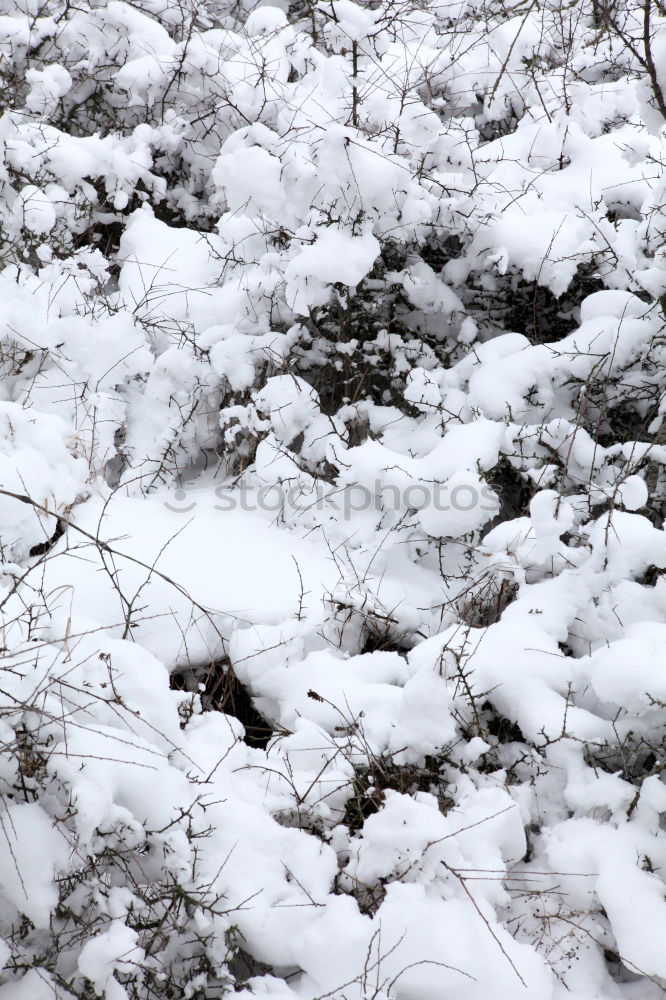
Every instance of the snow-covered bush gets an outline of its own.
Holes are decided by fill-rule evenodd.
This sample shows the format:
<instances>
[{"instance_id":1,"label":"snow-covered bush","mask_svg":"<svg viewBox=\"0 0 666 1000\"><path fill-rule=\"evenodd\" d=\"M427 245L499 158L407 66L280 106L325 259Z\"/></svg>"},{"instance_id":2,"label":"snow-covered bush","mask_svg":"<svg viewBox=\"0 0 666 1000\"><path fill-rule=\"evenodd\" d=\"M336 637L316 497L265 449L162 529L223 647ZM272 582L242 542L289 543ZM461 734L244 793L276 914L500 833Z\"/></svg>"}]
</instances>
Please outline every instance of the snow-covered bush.
<instances>
[{"instance_id":1,"label":"snow-covered bush","mask_svg":"<svg viewBox=\"0 0 666 1000\"><path fill-rule=\"evenodd\" d=\"M666 786L666 533L666 172L666 13L653 0L541 0L512 7L489 0L135 0L5 0L0 9L0 610L0 1000L263 997L267 1000L601 1000L653 1000L666 994Z\"/></svg>"}]
</instances>

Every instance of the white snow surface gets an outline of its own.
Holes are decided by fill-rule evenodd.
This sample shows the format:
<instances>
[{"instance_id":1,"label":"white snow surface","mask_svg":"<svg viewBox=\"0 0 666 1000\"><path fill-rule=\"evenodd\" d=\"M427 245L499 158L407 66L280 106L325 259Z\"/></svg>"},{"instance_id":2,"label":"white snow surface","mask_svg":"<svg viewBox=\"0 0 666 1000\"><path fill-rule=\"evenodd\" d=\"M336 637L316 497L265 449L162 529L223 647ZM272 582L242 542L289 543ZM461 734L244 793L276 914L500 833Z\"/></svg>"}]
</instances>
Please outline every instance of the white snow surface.
<instances>
[{"instance_id":1,"label":"white snow surface","mask_svg":"<svg viewBox=\"0 0 666 1000\"><path fill-rule=\"evenodd\" d=\"M202 0L6 0L0 6L0 581L0 1000L218 1000L655 1000L666 995L666 433L666 248L666 18L662 5L622 0L605 12L583 0L522 5L377 0Z\"/></svg>"}]
</instances>

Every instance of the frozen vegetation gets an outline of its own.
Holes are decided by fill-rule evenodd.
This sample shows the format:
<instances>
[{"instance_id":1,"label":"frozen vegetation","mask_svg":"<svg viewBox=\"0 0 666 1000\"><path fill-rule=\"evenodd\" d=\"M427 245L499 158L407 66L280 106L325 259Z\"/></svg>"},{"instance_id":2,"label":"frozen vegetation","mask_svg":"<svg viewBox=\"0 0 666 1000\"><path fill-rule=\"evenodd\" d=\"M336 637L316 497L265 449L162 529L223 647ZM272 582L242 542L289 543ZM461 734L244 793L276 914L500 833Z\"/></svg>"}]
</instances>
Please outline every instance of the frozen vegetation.
<instances>
[{"instance_id":1,"label":"frozen vegetation","mask_svg":"<svg viewBox=\"0 0 666 1000\"><path fill-rule=\"evenodd\" d=\"M658 1000L666 995L666 389L666 11L661 0L272 0L0 0L0 846L0 1000L470 1000Z\"/></svg>"}]
</instances>

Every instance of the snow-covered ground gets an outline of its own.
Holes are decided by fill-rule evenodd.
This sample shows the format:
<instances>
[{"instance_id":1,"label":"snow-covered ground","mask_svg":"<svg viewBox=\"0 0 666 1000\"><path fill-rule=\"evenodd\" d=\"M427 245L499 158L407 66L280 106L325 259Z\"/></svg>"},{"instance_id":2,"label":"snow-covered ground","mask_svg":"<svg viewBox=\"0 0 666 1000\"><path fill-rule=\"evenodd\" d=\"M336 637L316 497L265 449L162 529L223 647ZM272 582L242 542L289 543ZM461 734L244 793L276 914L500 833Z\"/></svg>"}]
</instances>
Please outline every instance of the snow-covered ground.
<instances>
[{"instance_id":1,"label":"snow-covered ground","mask_svg":"<svg viewBox=\"0 0 666 1000\"><path fill-rule=\"evenodd\" d=\"M346 0L0 0L0 879L0 1000L210 1000L228 995L269 1000L651 1000L666 996L666 476L666 13L658 2Z\"/></svg>"}]
</instances>

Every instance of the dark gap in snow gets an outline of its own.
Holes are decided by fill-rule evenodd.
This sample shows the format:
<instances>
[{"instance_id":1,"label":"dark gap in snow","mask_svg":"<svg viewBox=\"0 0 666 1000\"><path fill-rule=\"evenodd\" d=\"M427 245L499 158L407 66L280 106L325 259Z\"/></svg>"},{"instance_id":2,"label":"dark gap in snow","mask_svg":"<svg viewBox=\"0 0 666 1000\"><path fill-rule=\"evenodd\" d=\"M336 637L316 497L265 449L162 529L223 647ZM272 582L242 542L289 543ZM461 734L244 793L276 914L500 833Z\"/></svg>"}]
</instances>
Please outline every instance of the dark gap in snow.
<instances>
[{"instance_id":1,"label":"dark gap in snow","mask_svg":"<svg viewBox=\"0 0 666 1000\"><path fill-rule=\"evenodd\" d=\"M664 576L664 569L654 565L649 565L643 575L643 576L635 581L642 585L652 587L656 586L658 580Z\"/></svg>"},{"instance_id":2,"label":"dark gap in snow","mask_svg":"<svg viewBox=\"0 0 666 1000\"><path fill-rule=\"evenodd\" d=\"M237 991L244 987L248 980L254 977L261 976L274 972L270 966L256 959L247 951L241 947L237 947L231 959L228 964L229 970L232 975L235 985Z\"/></svg>"},{"instance_id":3,"label":"dark gap in snow","mask_svg":"<svg viewBox=\"0 0 666 1000\"><path fill-rule=\"evenodd\" d=\"M104 468L104 475L106 483L112 488L116 487L119 484L122 473L125 467L125 460L119 453L107 462Z\"/></svg>"},{"instance_id":4,"label":"dark gap in snow","mask_svg":"<svg viewBox=\"0 0 666 1000\"><path fill-rule=\"evenodd\" d=\"M273 727L269 723L255 708L252 697L236 675L228 661L214 661L207 672L205 690L202 700L204 708L222 711L237 718L243 725L245 730L245 742L252 747L265 749L274 733Z\"/></svg>"},{"instance_id":5,"label":"dark gap in snow","mask_svg":"<svg viewBox=\"0 0 666 1000\"><path fill-rule=\"evenodd\" d=\"M499 330L519 333L527 337L532 344L556 343L567 336L577 327L580 317L580 303L586 297L605 288L603 282L596 274L593 262L588 262L579 266L569 286L561 295L557 296L547 287L536 280L527 280L518 272L510 272L505 275L493 275L493 281L484 285L474 275L470 277L464 297L469 312L483 327L490 328L495 336Z\"/></svg>"},{"instance_id":6,"label":"dark gap in snow","mask_svg":"<svg viewBox=\"0 0 666 1000\"><path fill-rule=\"evenodd\" d=\"M502 744L511 742L522 743L526 742L525 738L518 724L498 713L490 701L485 701L481 707L482 711L490 713L486 723L489 733L493 736Z\"/></svg>"},{"instance_id":7,"label":"dark gap in snow","mask_svg":"<svg viewBox=\"0 0 666 1000\"><path fill-rule=\"evenodd\" d=\"M498 622L506 608L515 598L519 590L519 586L514 580L494 576L482 579L479 585L470 585L465 591L454 603L459 618L465 625L473 627L487 627Z\"/></svg>"},{"instance_id":8,"label":"dark gap in snow","mask_svg":"<svg viewBox=\"0 0 666 1000\"><path fill-rule=\"evenodd\" d=\"M615 406L605 406L605 401L602 396L599 408L600 412L597 418L595 441L603 447L610 447L618 443L624 444L635 441L650 441L653 436L649 430L650 425L659 413L660 395L659 390L655 388L652 400L646 392L642 398L623 400ZM600 389L603 394L611 394L614 384L605 379Z\"/></svg>"},{"instance_id":9,"label":"dark gap in snow","mask_svg":"<svg viewBox=\"0 0 666 1000\"><path fill-rule=\"evenodd\" d=\"M642 974L624 964L624 961L619 953L609 948L604 948L603 955L606 967L612 979L617 983L635 983L640 982L642 978Z\"/></svg>"},{"instance_id":10,"label":"dark gap in snow","mask_svg":"<svg viewBox=\"0 0 666 1000\"><path fill-rule=\"evenodd\" d=\"M121 239L126 225L126 220L121 214L110 211L104 221L100 217L100 213L98 213L92 225L78 240L78 246L83 247L92 244L103 253L106 258L111 258L118 253ZM117 279L120 272L120 265L112 260L109 265L110 274Z\"/></svg>"},{"instance_id":11,"label":"dark gap in snow","mask_svg":"<svg viewBox=\"0 0 666 1000\"><path fill-rule=\"evenodd\" d=\"M459 236L455 235L442 236L438 235L433 237L424 243L420 250L421 257L438 275L448 262L463 255L464 245Z\"/></svg>"},{"instance_id":12,"label":"dark gap in snow","mask_svg":"<svg viewBox=\"0 0 666 1000\"><path fill-rule=\"evenodd\" d=\"M445 794L447 782L442 772L443 758L426 755L423 764L396 764L390 755L369 757L369 764L356 767L353 783L353 792L346 804L343 822L353 834L361 829L366 819L381 809L385 799L385 791L392 790L404 794L414 794L418 792L427 792L436 796L441 812L447 812L454 804L454 800Z\"/></svg>"},{"instance_id":13,"label":"dark gap in snow","mask_svg":"<svg viewBox=\"0 0 666 1000\"><path fill-rule=\"evenodd\" d=\"M506 118L491 119L478 124L479 144L481 146L514 133L518 126L519 118L509 109Z\"/></svg>"},{"instance_id":14,"label":"dark gap in snow","mask_svg":"<svg viewBox=\"0 0 666 1000\"><path fill-rule=\"evenodd\" d=\"M496 517L488 523L486 531L491 531L496 525L528 514L530 501L538 489L528 477L514 466L508 457L502 456L498 462L488 475L489 483L500 498L500 510Z\"/></svg>"},{"instance_id":15,"label":"dark gap in snow","mask_svg":"<svg viewBox=\"0 0 666 1000\"><path fill-rule=\"evenodd\" d=\"M238 678L228 660L214 660L207 666L192 666L175 671L171 677L171 686L174 690L200 692L203 711L218 711L234 717L241 722L245 730L245 741L247 745L256 748L265 749L274 733L274 728L255 708L252 697Z\"/></svg>"},{"instance_id":16,"label":"dark gap in snow","mask_svg":"<svg viewBox=\"0 0 666 1000\"><path fill-rule=\"evenodd\" d=\"M405 644L403 639L397 638L392 634L378 631L374 629L368 628L365 632L362 648L360 650L361 654L371 653L380 651L395 652L402 656L406 656L409 651L411 646Z\"/></svg>"},{"instance_id":17,"label":"dark gap in snow","mask_svg":"<svg viewBox=\"0 0 666 1000\"><path fill-rule=\"evenodd\" d=\"M30 550L29 555L32 557L41 556L47 554L64 534L65 530L64 522L58 518L55 530L52 536L39 543L35 544Z\"/></svg>"}]
</instances>

